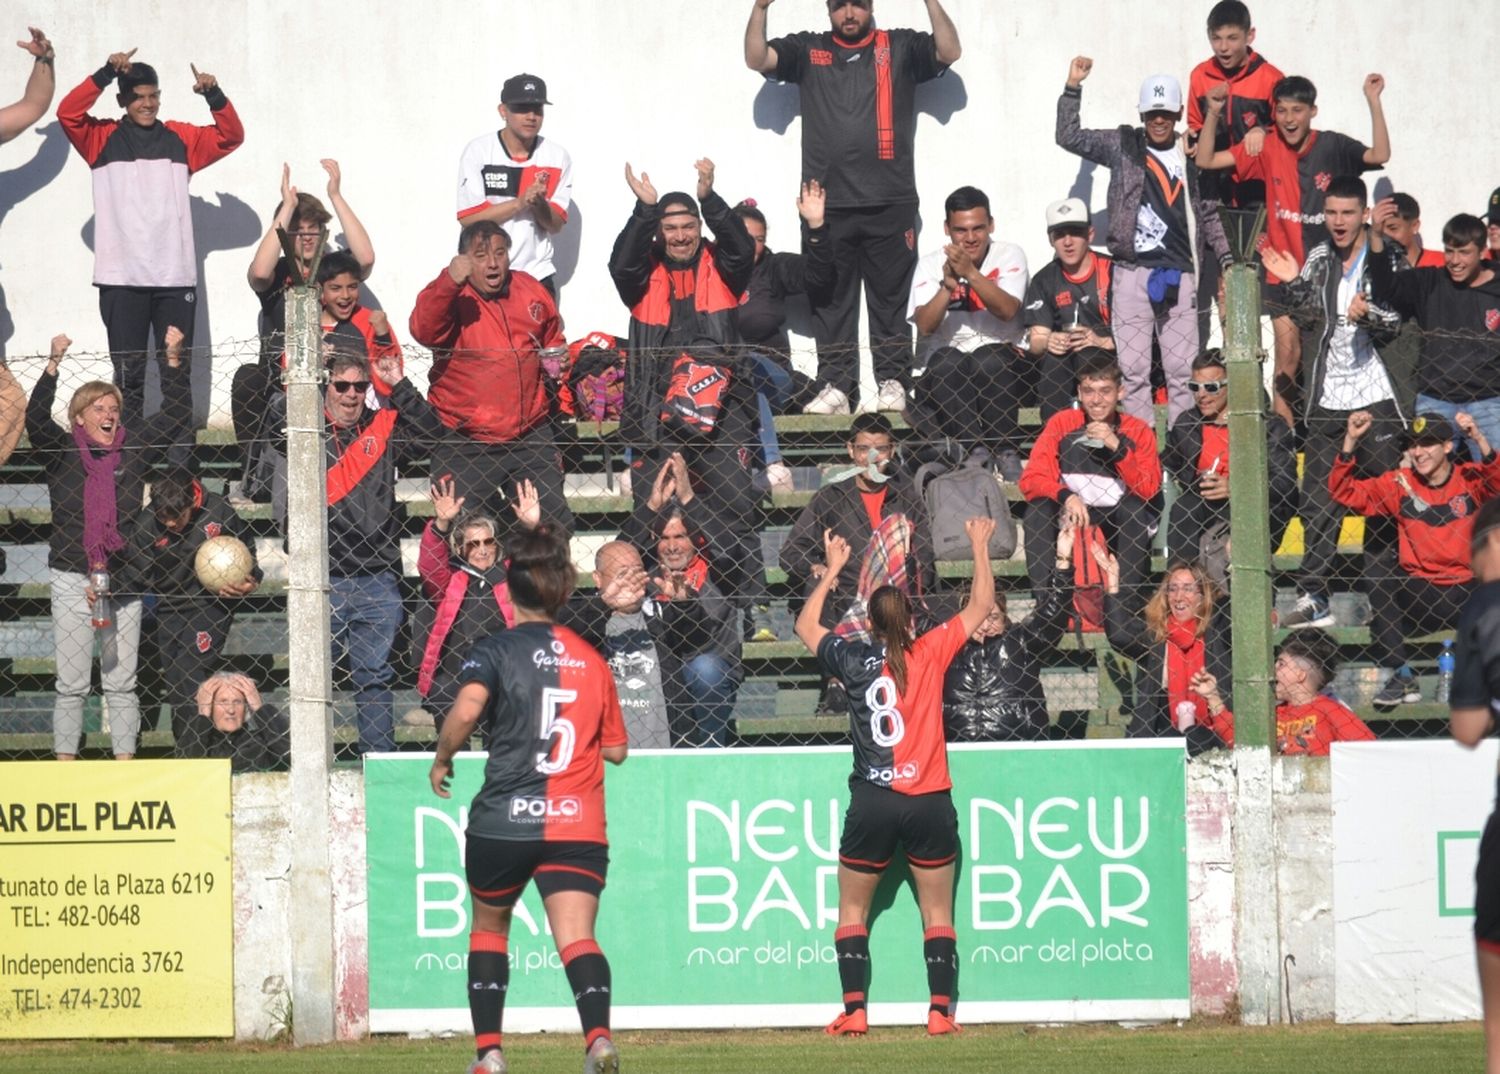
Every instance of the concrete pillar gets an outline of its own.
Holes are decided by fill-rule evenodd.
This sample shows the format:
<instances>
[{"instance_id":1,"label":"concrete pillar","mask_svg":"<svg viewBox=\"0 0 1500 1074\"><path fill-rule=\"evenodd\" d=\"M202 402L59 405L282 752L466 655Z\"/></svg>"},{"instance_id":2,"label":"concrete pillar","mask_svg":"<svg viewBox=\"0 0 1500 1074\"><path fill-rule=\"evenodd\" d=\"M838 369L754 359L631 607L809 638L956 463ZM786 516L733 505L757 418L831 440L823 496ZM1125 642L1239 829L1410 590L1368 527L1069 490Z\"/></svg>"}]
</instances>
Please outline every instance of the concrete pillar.
<instances>
[{"instance_id":1,"label":"concrete pillar","mask_svg":"<svg viewBox=\"0 0 1500 1074\"><path fill-rule=\"evenodd\" d=\"M309 285L291 287L286 301L288 514L288 605L292 836L290 920L291 925L293 1041L299 1045L330 1043L335 1039L335 971L333 891L331 878L329 781L333 757L330 629L320 311L316 287Z\"/></svg>"}]
</instances>

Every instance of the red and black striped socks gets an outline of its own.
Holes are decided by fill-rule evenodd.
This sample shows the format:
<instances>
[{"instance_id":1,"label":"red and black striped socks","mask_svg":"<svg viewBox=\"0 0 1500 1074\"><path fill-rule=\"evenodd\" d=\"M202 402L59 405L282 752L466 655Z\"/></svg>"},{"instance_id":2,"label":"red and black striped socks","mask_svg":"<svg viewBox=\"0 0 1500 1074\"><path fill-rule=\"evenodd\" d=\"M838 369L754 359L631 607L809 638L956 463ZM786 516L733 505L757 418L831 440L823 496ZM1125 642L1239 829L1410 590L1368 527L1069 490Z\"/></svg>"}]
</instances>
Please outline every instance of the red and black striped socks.
<instances>
[{"instance_id":1,"label":"red and black striped socks","mask_svg":"<svg viewBox=\"0 0 1500 1074\"><path fill-rule=\"evenodd\" d=\"M575 941L559 952L578 1010L587 1049L600 1037L610 1037L611 972L608 962L594 939Z\"/></svg>"},{"instance_id":2,"label":"red and black striped socks","mask_svg":"<svg viewBox=\"0 0 1500 1074\"><path fill-rule=\"evenodd\" d=\"M504 1002L508 987L509 969L507 938L500 933L477 931L471 933L468 965L469 1003L475 1035L476 1058L482 1058L487 1052L501 1047L501 1028Z\"/></svg>"},{"instance_id":3,"label":"red and black striped socks","mask_svg":"<svg viewBox=\"0 0 1500 1074\"><path fill-rule=\"evenodd\" d=\"M834 935L839 974L842 987L845 1014L866 1008L866 994L870 963L869 954L869 931L864 924L839 927Z\"/></svg>"}]
</instances>

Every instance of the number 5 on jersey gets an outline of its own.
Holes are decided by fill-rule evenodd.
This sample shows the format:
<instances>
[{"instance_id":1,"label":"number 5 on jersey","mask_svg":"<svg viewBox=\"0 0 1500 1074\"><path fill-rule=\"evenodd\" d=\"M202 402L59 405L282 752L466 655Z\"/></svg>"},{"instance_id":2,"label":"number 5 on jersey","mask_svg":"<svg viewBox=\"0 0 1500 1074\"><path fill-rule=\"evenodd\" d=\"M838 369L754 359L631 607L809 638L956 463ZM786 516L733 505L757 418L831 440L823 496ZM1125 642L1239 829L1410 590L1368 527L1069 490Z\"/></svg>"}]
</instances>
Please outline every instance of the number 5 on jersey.
<instances>
[{"instance_id":1,"label":"number 5 on jersey","mask_svg":"<svg viewBox=\"0 0 1500 1074\"><path fill-rule=\"evenodd\" d=\"M870 729L873 742L880 747L892 747L904 738L904 719L897 706L899 695L895 682L888 676L881 676L873 681L866 690L865 701L870 711Z\"/></svg>"},{"instance_id":2,"label":"number 5 on jersey","mask_svg":"<svg viewBox=\"0 0 1500 1074\"><path fill-rule=\"evenodd\" d=\"M576 729L571 721L560 714L562 707L577 700L577 690L544 687L542 693L540 738L547 744L545 749L537 753L536 771L544 775L554 775L567 769L572 759L576 744Z\"/></svg>"}]
</instances>

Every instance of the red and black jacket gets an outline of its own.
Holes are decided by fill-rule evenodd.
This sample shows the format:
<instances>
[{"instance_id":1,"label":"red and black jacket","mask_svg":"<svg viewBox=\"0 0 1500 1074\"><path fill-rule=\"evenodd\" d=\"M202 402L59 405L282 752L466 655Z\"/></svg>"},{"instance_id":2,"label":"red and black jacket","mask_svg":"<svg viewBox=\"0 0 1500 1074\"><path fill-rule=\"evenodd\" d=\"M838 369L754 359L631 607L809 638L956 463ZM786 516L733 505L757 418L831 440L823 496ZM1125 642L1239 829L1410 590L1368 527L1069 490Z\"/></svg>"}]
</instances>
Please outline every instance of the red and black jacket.
<instances>
[{"instance_id":1,"label":"red and black jacket","mask_svg":"<svg viewBox=\"0 0 1500 1074\"><path fill-rule=\"evenodd\" d=\"M608 265L619 296L630 310L627 368L621 432L626 443L635 447L650 447L659 440L661 406L674 358L691 344L706 342L731 346L741 342L734 320L754 267L754 244L744 224L716 191L701 200L704 221L716 240L702 243L693 261L668 264L656 239L660 214L658 206L638 203L616 241ZM729 410L746 410L732 402L754 401L743 376L734 377ZM723 424L719 436L734 435Z\"/></svg>"}]
</instances>

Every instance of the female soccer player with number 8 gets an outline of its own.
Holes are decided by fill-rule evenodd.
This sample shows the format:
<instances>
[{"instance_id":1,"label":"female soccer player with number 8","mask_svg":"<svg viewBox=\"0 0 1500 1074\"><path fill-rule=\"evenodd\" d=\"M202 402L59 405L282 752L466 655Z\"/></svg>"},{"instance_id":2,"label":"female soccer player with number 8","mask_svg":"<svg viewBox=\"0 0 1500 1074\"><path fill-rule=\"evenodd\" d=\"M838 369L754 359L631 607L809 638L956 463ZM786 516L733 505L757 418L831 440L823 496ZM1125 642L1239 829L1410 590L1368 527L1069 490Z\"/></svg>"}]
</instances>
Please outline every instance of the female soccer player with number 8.
<instances>
[{"instance_id":1,"label":"female soccer player with number 8","mask_svg":"<svg viewBox=\"0 0 1500 1074\"><path fill-rule=\"evenodd\" d=\"M951 1015L958 960L951 908L958 841L957 817L951 798L942 713L943 680L948 664L994 606L994 579L987 551L994 520L976 517L964 524L973 549L974 579L968 602L953 619L914 639L911 604L904 592L890 585L875 590L868 603L875 643L846 642L819 624L824 603L851 554L846 540L825 530L826 571L795 622L797 635L816 655L824 672L843 680L849 701L854 759L850 800L839 851L839 920L835 941L845 1009L825 1030L831 1035L860 1035L867 1032L866 990L869 970L868 912L881 876L900 844L912 871L924 928L924 952L931 995L927 1032L936 1035L960 1031Z\"/></svg>"}]
</instances>

